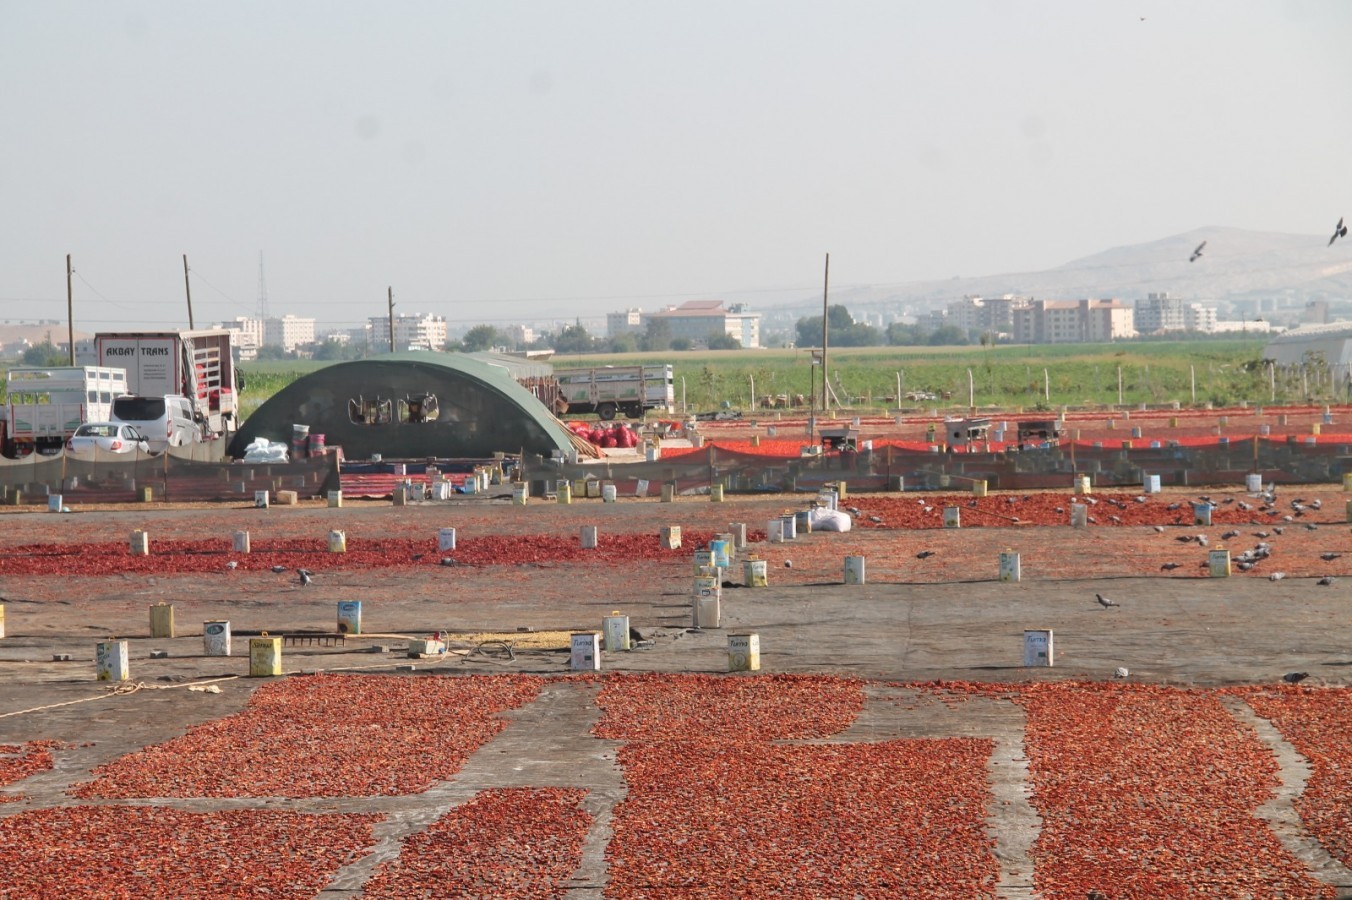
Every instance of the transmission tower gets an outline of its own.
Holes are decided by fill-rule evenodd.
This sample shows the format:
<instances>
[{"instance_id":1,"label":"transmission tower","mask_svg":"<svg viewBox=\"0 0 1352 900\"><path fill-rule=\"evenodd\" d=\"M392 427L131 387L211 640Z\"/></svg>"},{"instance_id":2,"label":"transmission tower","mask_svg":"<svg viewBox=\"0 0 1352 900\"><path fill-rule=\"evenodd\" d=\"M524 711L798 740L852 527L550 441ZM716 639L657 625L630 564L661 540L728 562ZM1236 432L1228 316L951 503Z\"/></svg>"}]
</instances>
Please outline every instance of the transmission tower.
<instances>
[{"instance_id":1,"label":"transmission tower","mask_svg":"<svg viewBox=\"0 0 1352 900\"><path fill-rule=\"evenodd\" d=\"M266 321L269 317L267 291L264 264L264 255L260 250L259 261L258 298L256 317L261 321Z\"/></svg>"}]
</instances>

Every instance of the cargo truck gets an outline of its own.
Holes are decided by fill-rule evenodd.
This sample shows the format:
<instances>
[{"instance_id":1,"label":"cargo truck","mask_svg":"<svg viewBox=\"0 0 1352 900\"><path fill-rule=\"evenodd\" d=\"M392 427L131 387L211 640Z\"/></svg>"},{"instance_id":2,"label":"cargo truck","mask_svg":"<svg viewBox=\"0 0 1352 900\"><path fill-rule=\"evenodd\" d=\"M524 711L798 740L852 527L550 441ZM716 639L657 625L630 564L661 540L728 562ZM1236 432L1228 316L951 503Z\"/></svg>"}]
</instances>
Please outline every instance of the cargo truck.
<instances>
[{"instance_id":1,"label":"cargo truck","mask_svg":"<svg viewBox=\"0 0 1352 900\"><path fill-rule=\"evenodd\" d=\"M16 367L7 372L7 389L0 429L0 451L8 458L20 458L35 453L53 455L60 451L67 440L82 423L94 421L108 421L115 398L128 393L127 373L123 367L76 366L72 367Z\"/></svg>"},{"instance_id":2,"label":"cargo truck","mask_svg":"<svg viewBox=\"0 0 1352 900\"><path fill-rule=\"evenodd\" d=\"M653 409L671 413L674 406L672 365L655 365L651 366L610 366L552 370L559 389L561 402L566 404L559 414L596 413L601 419L609 421L620 411L631 418L642 418L647 410Z\"/></svg>"},{"instance_id":3,"label":"cargo truck","mask_svg":"<svg viewBox=\"0 0 1352 900\"><path fill-rule=\"evenodd\" d=\"M191 403L193 416L204 438L225 437L238 429L239 386L232 353L234 333L228 329L171 332L98 333L95 337L95 347L100 365L126 367L129 393L143 397L183 396Z\"/></svg>"}]
</instances>

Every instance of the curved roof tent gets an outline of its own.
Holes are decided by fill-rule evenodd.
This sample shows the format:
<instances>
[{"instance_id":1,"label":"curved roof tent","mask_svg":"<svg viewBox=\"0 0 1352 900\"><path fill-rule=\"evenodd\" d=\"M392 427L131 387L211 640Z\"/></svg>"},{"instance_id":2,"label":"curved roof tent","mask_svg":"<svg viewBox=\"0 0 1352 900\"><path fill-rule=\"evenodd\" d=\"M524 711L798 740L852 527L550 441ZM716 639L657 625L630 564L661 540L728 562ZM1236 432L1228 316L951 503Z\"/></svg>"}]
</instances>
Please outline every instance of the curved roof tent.
<instances>
[{"instance_id":1,"label":"curved roof tent","mask_svg":"<svg viewBox=\"0 0 1352 900\"><path fill-rule=\"evenodd\" d=\"M323 434L327 446L341 446L347 458L366 459L377 453L389 458L485 458L496 452L549 454L571 449L570 434L531 393L517 383L506 368L455 354L409 352L332 365L298 379L269 399L242 423L227 451L236 458L258 437L290 444L294 424L308 425L310 434Z\"/></svg>"}]
</instances>

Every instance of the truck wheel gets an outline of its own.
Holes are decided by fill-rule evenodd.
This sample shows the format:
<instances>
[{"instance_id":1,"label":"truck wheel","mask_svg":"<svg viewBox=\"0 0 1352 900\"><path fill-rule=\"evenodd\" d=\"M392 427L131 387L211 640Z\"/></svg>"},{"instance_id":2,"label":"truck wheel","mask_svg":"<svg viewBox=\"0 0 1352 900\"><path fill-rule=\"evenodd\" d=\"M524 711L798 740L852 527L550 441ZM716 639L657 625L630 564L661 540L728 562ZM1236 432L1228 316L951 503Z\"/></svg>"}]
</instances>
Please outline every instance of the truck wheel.
<instances>
[{"instance_id":1,"label":"truck wheel","mask_svg":"<svg viewBox=\"0 0 1352 900\"><path fill-rule=\"evenodd\" d=\"M616 404L607 402L600 404L597 408L597 412L600 418L605 421L610 421L614 419L617 411Z\"/></svg>"},{"instance_id":2,"label":"truck wheel","mask_svg":"<svg viewBox=\"0 0 1352 900\"><path fill-rule=\"evenodd\" d=\"M628 418L633 419L640 419L644 418L644 409L640 406L630 406L625 412Z\"/></svg>"}]
</instances>

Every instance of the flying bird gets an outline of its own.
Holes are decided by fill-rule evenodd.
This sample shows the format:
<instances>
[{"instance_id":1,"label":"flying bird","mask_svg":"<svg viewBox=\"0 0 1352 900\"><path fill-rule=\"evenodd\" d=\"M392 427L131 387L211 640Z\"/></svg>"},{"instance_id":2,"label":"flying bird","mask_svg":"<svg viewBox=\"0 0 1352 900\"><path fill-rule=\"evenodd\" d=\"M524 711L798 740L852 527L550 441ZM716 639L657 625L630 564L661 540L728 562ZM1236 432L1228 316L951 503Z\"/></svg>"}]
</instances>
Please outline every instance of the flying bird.
<instances>
[{"instance_id":1,"label":"flying bird","mask_svg":"<svg viewBox=\"0 0 1352 900\"><path fill-rule=\"evenodd\" d=\"M1336 225L1328 245L1331 246L1340 237L1346 237L1348 230L1344 223L1344 218L1340 217L1339 221Z\"/></svg>"},{"instance_id":2,"label":"flying bird","mask_svg":"<svg viewBox=\"0 0 1352 900\"><path fill-rule=\"evenodd\" d=\"M1283 675L1283 681L1292 684L1297 684L1309 677L1309 673L1305 672L1291 672Z\"/></svg>"},{"instance_id":3,"label":"flying bird","mask_svg":"<svg viewBox=\"0 0 1352 900\"><path fill-rule=\"evenodd\" d=\"M1190 257L1190 262L1194 262L1203 255L1203 249L1206 245L1207 241L1203 241L1195 249Z\"/></svg>"},{"instance_id":4,"label":"flying bird","mask_svg":"<svg viewBox=\"0 0 1352 900\"><path fill-rule=\"evenodd\" d=\"M1096 598L1098 603L1105 608L1118 607L1119 605L1117 602L1105 597L1101 594L1096 593Z\"/></svg>"},{"instance_id":5,"label":"flying bird","mask_svg":"<svg viewBox=\"0 0 1352 900\"><path fill-rule=\"evenodd\" d=\"M297 569L299 577L299 582L301 586L309 586L312 582L312 575L307 569Z\"/></svg>"}]
</instances>

